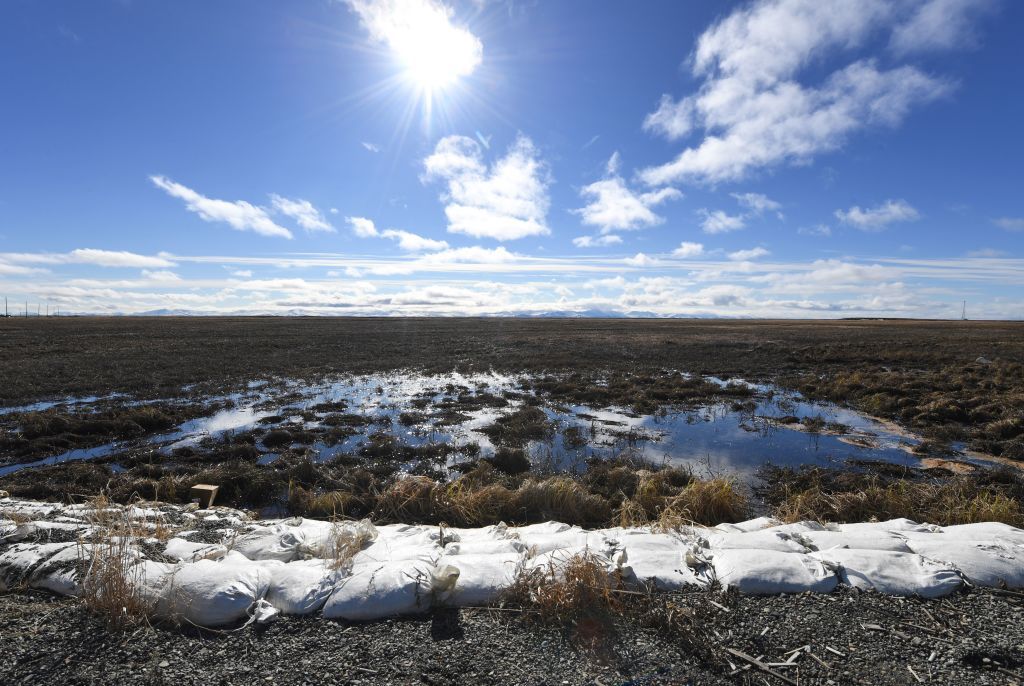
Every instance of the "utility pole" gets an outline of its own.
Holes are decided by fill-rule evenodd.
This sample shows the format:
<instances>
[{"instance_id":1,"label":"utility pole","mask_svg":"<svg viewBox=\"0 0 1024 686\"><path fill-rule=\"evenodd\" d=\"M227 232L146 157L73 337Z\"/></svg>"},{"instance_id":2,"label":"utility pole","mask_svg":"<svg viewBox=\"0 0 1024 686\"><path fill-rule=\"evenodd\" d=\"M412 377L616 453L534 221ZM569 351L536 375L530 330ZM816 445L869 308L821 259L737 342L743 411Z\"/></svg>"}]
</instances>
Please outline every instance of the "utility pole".
<instances>
[{"instance_id":1,"label":"utility pole","mask_svg":"<svg viewBox=\"0 0 1024 686\"><path fill-rule=\"evenodd\" d=\"M963 301L962 316L962 321L967 321L966 312L966 300Z\"/></svg>"},{"instance_id":2,"label":"utility pole","mask_svg":"<svg viewBox=\"0 0 1024 686\"><path fill-rule=\"evenodd\" d=\"M5 297L5 318L9 318L8 305L8 300L6 296Z\"/></svg>"}]
</instances>

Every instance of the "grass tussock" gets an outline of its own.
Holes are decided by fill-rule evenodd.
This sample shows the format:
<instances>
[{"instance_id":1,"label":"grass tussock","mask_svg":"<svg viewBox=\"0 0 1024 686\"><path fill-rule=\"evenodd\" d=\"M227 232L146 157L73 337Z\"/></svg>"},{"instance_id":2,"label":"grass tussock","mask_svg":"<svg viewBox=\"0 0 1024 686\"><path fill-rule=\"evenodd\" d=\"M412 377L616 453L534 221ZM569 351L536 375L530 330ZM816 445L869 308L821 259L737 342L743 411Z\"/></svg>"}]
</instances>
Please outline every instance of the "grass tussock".
<instances>
[{"instance_id":1,"label":"grass tussock","mask_svg":"<svg viewBox=\"0 0 1024 686\"><path fill-rule=\"evenodd\" d=\"M916 470L907 470L900 474L895 468L879 468L866 471L842 473L822 468L806 468L802 470L776 470L770 477L767 498L774 507L773 515L784 521L853 522L902 518L942 525L995 521L1019 527L1024 526L1024 510L1020 507L1024 493L1024 478L1017 471L1003 470L932 478Z\"/></svg>"},{"instance_id":2,"label":"grass tussock","mask_svg":"<svg viewBox=\"0 0 1024 686\"><path fill-rule=\"evenodd\" d=\"M529 610L533 618L547 624L576 625L595 620L605 622L622 610L622 603L618 594L621 584L613 574L609 574L601 560L595 554L584 552L564 560L530 570L522 569L503 595L502 604Z\"/></svg>"},{"instance_id":3,"label":"grass tussock","mask_svg":"<svg viewBox=\"0 0 1024 686\"><path fill-rule=\"evenodd\" d=\"M328 562L329 569L350 571L354 556L376 538L377 534L369 520L365 519L357 523L345 522L334 522L325 549L321 554Z\"/></svg>"},{"instance_id":4,"label":"grass tussock","mask_svg":"<svg viewBox=\"0 0 1024 686\"><path fill-rule=\"evenodd\" d=\"M747 499L734 480L720 477L704 481L694 481L689 484L676 496L669 501L659 517L658 522L660 527L670 529L686 524L715 525L719 523L741 521L749 517L750 507Z\"/></svg>"},{"instance_id":5,"label":"grass tussock","mask_svg":"<svg viewBox=\"0 0 1024 686\"><path fill-rule=\"evenodd\" d=\"M88 543L80 542L80 557L84 570L82 574L82 599L87 609L103 618L112 628L122 628L146 621L153 609L141 593L135 566L140 557L134 542L152 534L136 520L128 517L124 509L114 506L103 495L92 500L93 514L90 519L96 530Z\"/></svg>"}]
</instances>

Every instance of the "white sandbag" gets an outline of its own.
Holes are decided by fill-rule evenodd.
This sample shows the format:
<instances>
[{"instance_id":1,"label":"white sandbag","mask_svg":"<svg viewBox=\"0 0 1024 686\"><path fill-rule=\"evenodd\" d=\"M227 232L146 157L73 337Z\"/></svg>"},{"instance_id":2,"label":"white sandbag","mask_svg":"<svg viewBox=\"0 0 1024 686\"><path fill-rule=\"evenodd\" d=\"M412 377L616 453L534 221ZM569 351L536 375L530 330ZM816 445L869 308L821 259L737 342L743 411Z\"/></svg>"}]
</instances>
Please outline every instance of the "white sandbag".
<instances>
[{"instance_id":1,"label":"white sandbag","mask_svg":"<svg viewBox=\"0 0 1024 686\"><path fill-rule=\"evenodd\" d=\"M779 520L772 517L763 516L757 518L737 523L724 523L718 524L715 528L725 532L733 532L737 533L758 531L782 524Z\"/></svg>"},{"instance_id":2,"label":"white sandbag","mask_svg":"<svg viewBox=\"0 0 1024 686\"><path fill-rule=\"evenodd\" d=\"M311 614L320 610L333 592L337 583L342 577L342 572L332 569L328 561L313 559L269 566L264 566L270 577L265 599L282 614L297 615Z\"/></svg>"},{"instance_id":3,"label":"white sandbag","mask_svg":"<svg viewBox=\"0 0 1024 686\"><path fill-rule=\"evenodd\" d=\"M225 557L228 551L224 545L192 542L176 537L168 540L164 552L166 556L186 562L195 562L202 559L219 560Z\"/></svg>"},{"instance_id":4,"label":"white sandbag","mask_svg":"<svg viewBox=\"0 0 1024 686\"><path fill-rule=\"evenodd\" d=\"M10 532L0 537L7 542L18 542L31 539L36 540L49 539L55 532L83 536L87 535L95 528L83 523L77 523L46 521L33 521L19 524Z\"/></svg>"},{"instance_id":5,"label":"white sandbag","mask_svg":"<svg viewBox=\"0 0 1024 686\"><path fill-rule=\"evenodd\" d=\"M805 592L828 593L834 590L838 582L836 575L816 558L804 554L782 552L774 550L726 549L714 551L711 561L714 576L725 588L734 589L741 593L756 595Z\"/></svg>"},{"instance_id":6,"label":"white sandbag","mask_svg":"<svg viewBox=\"0 0 1024 686\"><path fill-rule=\"evenodd\" d=\"M928 537L922 536L908 540L908 545L917 553L931 559L951 565L961 573L971 584L988 587L999 587L1004 585L1012 589L1024 588L1024 550L1010 543L999 541L984 541L972 542L965 540L950 539L947 534L943 533Z\"/></svg>"},{"instance_id":7,"label":"white sandbag","mask_svg":"<svg viewBox=\"0 0 1024 686\"><path fill-rule=\"evenodd\" d=\"M312 526L311 520L306 520L297 528L303 540L297 549L299 559L318 558L322 559L339 560L349 556L371 544L378 538L378 531L367 518L360 521L350 521L331 523L317 522L328 526Z\"/></svg>"},{"instance_id":8,"label":"white sandbag","mask_svg":"<svg viewBox=\"0 0 1024 686\"><path fill-rule=\"evenodd\" d=\"M446 598L450 603L459 606L481 606L496 600L504 589L514 581L523 557L517 552L501 554L474 554L444 555L438 561L437 566L440 570L447 566L456 568L459 573L451 592Z\"/></svg>"},{"instance_id":9,"label":"white sandbag","mask_svg":"<svg viewBox=\"0 0 1024 686\"><path fill-rule=\"evenodd\" d=\"M928 524L920 524L905 518L899 518L880 522L847 523L832 525L836 530L846 532L862 532L866 533L889 532L928 532L935 531L938 527Z\"/></svg>"},{"instance_id":10,"label":"white sandbag","mask_svg":"<svg viewBox=\"0 0 1024 686\"><path fill-rule=\"evenodd\" d=\"M903 596L918 596L926 598L938 598L956 591L962 584L961 578L949 565L941 564L912 553L874 550L834 548L829 550L811 554L826 564L837 569L842 583L859 589L872 590L885 594Z\"/></svg>"},{"instance_id":11,"label":"white sandbag","mask_svg":"<svg viewBox=\"0 0 1024 686\"><path fill-rule=\"evenodd\" d=\"M849 532L831 531L807 531L796 535L800 541L813 550L823 551L835 548L846 548L856 550L873 550L908 553L912 552L904 538L893 533L885 531L875 532L853 531Z\"/></svg>"},{"instance_id":12,"label":"white sandbag","mask_svg":"<svg viewBox=\"0 0 1024 686\"><path fill-rule=\"evenodd\" d=\"M32 588L49 591L61 595L77 597L82 594L83 567L87 566L93 555L94 546L73 544L59 551L37 567L32 573L29 584ZM135 551L129 551L130 556L126 561L132 564L140 558Z\"/></svg>"},{"instance_id":13,"label":"white sandbag","mask_svg":"<svg viewBox=\"0 0 1024 686\"><path fill-rule=\"evenodd\" d=\"M473 540L450 543L444 547L444 555L519 555L527 551L527 546L520 541L512 539L504 540Z\"/></svg>"},{"instance_id":14,"label":"white sandbag","mask_svg":"<svg viewBox=\"0 0 1024 686\"><path fill-rule=\"evenodd\" d=\"M611 528L602 532L614 550L611 558L628 583L651 585L658 589L677 589L693 585L703 585L707 582L698 576L686 563L687 555L698 539L679 534L654 533L647 530L632 528Z\"/></svg>"},{"instance_id":15,"label":"white sandbag","mask_svg":"<svg viewBox=\"0 0 1024 686\"><path fill-rule=\"evenodd\" d=\"M552 552L559 550L570 550L577 551L590 548L600 553L605 547L605 539L597 532L590 532L575 526L571 527L567 525L555 522L546 523L510 529L511 535L525 544L528 550L536 554L540 554Z\"/></svg>"},{"instance_id":16,"label":"white sandbag","mask_svg":"<svg viewBox=\"0 0 1024 686\"><path fill-rule=\"evenodd\" d=\"M270 575L262 566L237 553L229 552L223 561L201 560L197 562L183 564L174 571L173 576L162 590L158 611L163 617L181 618L199 626L212 627L231 624L250 616L250 611L259 599L263 598L269 585Z\"/></svg>"},{"instance_id":17,"label":"white sandbag","mask_svg":"<svg viewBox=\"0 0 1024 686\"><path fill-rule=\"evenodd\" d=\"M793 553L805 553L810 550L791 534L776 531L771 529L757 531L728 533L713 533L707 536L707 546L713 550L749 549Z\"/></svg>"},{"instance_id":18,"label":"white sandbag","mask_svg":"<svg viewBox=\"0 0 1024 686\"><path fill-rule=\"evenodd\" d=\"M1007 543L1024 548L1024 531L1003 523L995 522L985 522L942 527L941 531L945 536L971 542L998 541Z\"/></svg>"},{"instance_id":19,"label":"white sandbag","mask_svg":"<svg viewBox=\"0 0 1024 686\"><path fill-rule=\"evenodd\" d=\"M69 548L77 548L76 543L19 543L12 546L0 555L0 592L12 590L27 582L32 571L58 553Z\"/></svg>"},{"instance_id":20,"label":"white sandbag","mask_svg":"<svg viewBox=\"0 0 1024 686\"><path fill-rule=\"evenodd\" d=\"M406 560L378 565L356 567L351 575L340 580L324 606L323 614L326 618L359 621L426 612L432 605L432 564Z\"/></svg>"},{"instance_id":21,"label":"white sandbag","mask_svg":"<svg viewBox=\"0 0 1024 686\"><path fill-rule=\"evenodd\" d=\"M302 530L282 524L276 524L268 527L260 527L253 531L236 538L230 545L231 550L240 553L251 560L276 560L284 562L288 562L298 558L300 546L304 543L305 536Z\"/></svg>"}]
</instances>

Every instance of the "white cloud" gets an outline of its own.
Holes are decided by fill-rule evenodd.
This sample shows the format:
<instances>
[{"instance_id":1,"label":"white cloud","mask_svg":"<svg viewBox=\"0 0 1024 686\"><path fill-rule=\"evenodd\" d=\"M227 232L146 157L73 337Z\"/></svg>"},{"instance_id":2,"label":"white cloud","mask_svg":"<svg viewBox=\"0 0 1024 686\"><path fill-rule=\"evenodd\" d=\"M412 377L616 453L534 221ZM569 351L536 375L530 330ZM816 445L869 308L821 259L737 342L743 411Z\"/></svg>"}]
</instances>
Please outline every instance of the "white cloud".
<instances>
[{"instance_id":1,"label":"white cloud","mask_svg":"<svg viewBox=\"0 0 1024 686\"><path fill-rule=\"evenodd\" d=\"M702 229L705 233L712 234L716 234L725 233L742 229L745 227L745 218L741 215L730 215L721 210L710 211L705 208L702 208L697 211L699 215L703 217L702 224Z\"/></svg>"},{"instance_id":2,"label":"white cloud","mask_svg":"<svg viewBox=\"0 0 1024 686\"><path fill-rule=\"evenodd\" d=\"M812 227L802 227L797 230L797 234L823 237L828 237L832 235L832 231L831 227L825 224L819 224Z\"/></svg>"},{"instance_id":3,"label":"white cloud","mask_svg":"<svg viewBox=\"0 0 1024 686\"><path fill-rule=\"evenodd\" d=\"M253 274L252 270L233 270L229 273L233 276L241 278L252 278Z\"/></svg>"},{"instance_id":4,"label":"white cloud","mask_svg":"<svg viewBox=\"0 0 1024 686\"><path fill-rule=\"evenodd\" d=\"M866 231L877 231L882 230L892 223L914 221L920 218L919 212L904 200L888 200L878 207L863 209L858 206L854 206L847 210L836 210L835 215L840 221Z\"/></svg>"},{"instance_id":5,"label":"white cloud","mask_svg":"<svg viewBox=\"0 0 1024 686\"><path fill-rule=\"evenodd\" d=\"M163 268L177 266L164 252L154 257L123 251L114 251L86 248L73 250L67 253L0 253L0 261L21 264L86 264L105 267L152 268Z\"/></svg>"},{"instance_id":6,"label":"white cloud","mask_svg":"<svg viewBox=\"0 0 1024 686\"><path fill-rule=\"evenodd\" d=\"M519 135L506 155L488 168L484 161L480 144L474 139L463 136L447 136L438 142L433 153L424 160L424 181L440 180L446 183L446 192L440 196L445 206L449 232L502 241L513 240L530 236L551 234L545 219L549 205L548 188L550 180L546 164L540 159L533 143L525 136Z\"/></svg>"},{"instance_id":7,"label":"white cloud","mask_svg":"<svg viewBox=\"0 0 1024 686\"><path fill-rule=\"evenodd\" d=\"M275 223L264 209L244 201L230 201L208 198L185 186L162 176L156 175L148 177L154 184L172 196L185 201L188 210L197 214L204 220L210 222L220 221L226 223L234 229L241 231L252 231L262 235L292 238L291 231Z\"/></svg>"},{"instance_id":8,"label":"white cloud","mask_svg":"<svg viewBox=\"0 0 1024 686\"><path fill-rule=\"evenodd\" d=\"M756 248L735 251L728 254L728 259L736 261L747 261L759 258L770 254L770 251L761 247L754 247Z\"/></svg>"},{"instance_id":9,"label":"white cloud","mask_svg":"<svg viewBox=\"0 0 1024 686\"><path fill-rule=\"evenodd\" d=\"M376 237L394 240L400 249L409 252L415 252L434 251L447 249L449 245L446 241L430 239L408 231L395 229L378 230L371 219L360 217L346 217L346 221L352 228L353 232L357 237L364 238Z\"/></svg>"},{"instance_id":10,"label":"white cloud","mask_svg":"<svg viewBox=\"0 0 1024 686\"><path fill-rule=\"evenodd\" d=\"M426 263L459 263L498 264L514 262L518 260L523 256L511 252L502 246L493 249L476 246L445 250L441 252L433 253L423 256L420 260Z\"/></svg>"},{"instance_id":11,"label":"white cloud","mask_svg":"<svg viewBox=\"0 0 1024 686\"><path fill-rule=\"evenodd\" d=\"M359 17L363 26L374 41L387 44L399 60L403 62L416 85L432 87L442 85L449 80L471 74L482 61L483 49L481 41L466 29L452 23L452 9L436 0L347 0L350 7Z\"/></svg>"},{"instance_id":12,"label":"white cloud","mask_svg":"<svg viewBox=\"0 0 1024 686\"><path fill-rule=\"evenodd\" d=\"M370 142L365 142L365 141L361 143L362 147L368 151L373 153L377 153L381 150L378 146Z\"/></svg>"},{"instance_id":13,"label":"white cloud","mask_svg":"<svg viewBox=\"0 0 1024 686\"><path fill-rule=\"evenodd\" d=\"M704 80L698 91L677 101L664 97L657 110L645 120L645 128L677 139L691 127L703 129L703 141L684 150L672 162L643 170L639 175L648 185L662 185L676 181L715 182L741 179L753 170L788 163L804 163L821 153L836 150L854 133L870 126L897 126L913 107L935 100L951 91L951 83L907 64L884 69L873 59L858 59L826 75L819 84L800 83L806 69L828 58L842 57L868 44L876 32L889 29L902 18L900 5L882 0L758 0L734 11L701 34L691 61L693 76Z\"/></svg>"},{"instance_id":14,"label":"white cloud","mask_svg":"<svg viewBox=\"0 0 1024 686\"><path fill-rule=\"evenodd\" d=\"M345 220L351 227L356 236L362 238L377 237L379 234L375 226L373 221L367 218L359 217L346 217Z\"/></svg>"},{"instance_id":15,"label":"white cloud","mask_svg":"<svg viewBox=\"0 0 1024 686\"><path fill-rule=\"evenodd\" d=\"M694 129L694 103L690 98L676 101L668 94L663 94L655 111L647 115L643 123L643 130L663 135L670 140L676 140L685 136Z\"/></svg>"},{"instance_id":16,"label":"white cloud","mask_svg":"<svg viewBox=\"0 0 1024 686\"><path fill-rule=\"evenodd\" d=\"M751 192L745 193L731 193L731 196L742 206L746 208L756 215L760 215L767 211L771 211L776 212L779 219L783 218L781 211L782 205L778 202L769 198L763 194Z\"/></svg>"},{"instance_id":17,"label":"white cloud","mask_svg":"<svg viewBox=\"0 0 1024 686\"><path fill-rule=\"evenodd\" d=\"M605 234L598 236L580 236L572 239L573 244L577 247L582 248L601 247L618 244L622 244L622 238L614 234Z\"/></svg>"},{"instance_id":18,"label":"white cloud","mask_svg":"<svg viewBox=\"0 0 1024 686\"><path fill-rule=\"evenodd\" d=\"M571 212L580 215L584 224L600 227L601 232L606 234L616 230L633 230L662 223L664 218L654 213L651 208L666 201L681 198L683 193L674 188L668 187L645 193L636 193L627 187L626 183L618 173L620 162L619 153L615 152L606 164L607 177L583 187L580 192L581 197L592 200L589 205Z\"/></svg>"},{"instance_id":19,"label":"white cloud","mask_svg":"<svg viewBox=\"0 0 1024 686\"><path fill-rule=\"evenodd\" d=\"M47 270L40 268L21 266L23 265L12 264L0 261L0 275L22 275L41 274L46 272Z\"/></svg>"},{"instance_id":20,"label":"white cloud","mask_svg":"<svg viewBox=\"0 0 1024 686\"><path fill-rule=\"evenodd\" d=\"M984 248L980 249L967 252L967 257L978 258L999 258L1008 256L1008 253L1004 251L990 248Z\"/></svg>"},{"instance_id":21,"label":"white cloud","mask_svg":"<svg viewBox=\"0 0 1024 686\"><path fill-rule=\"evenodd\" d=\"M1024 217L1001 217L992 221L998 227L1008 231L1024 231Z\"/></svg>"},{"instance_id":22,"label":"white cloud","mask_svg":"<svg viewBox=\"0 0 1024 686\"><path fill-rule=\"evenodd\" d=\"M334 233L336 229L328 223L319 210L313 206L311 202L301 199L289 199L276 194L270 194L273 207L279 212L294 219L301 227L310 232L321 231Z\"/></svg>"},{"instance_id":23,"label":"white cloud","mask_svg":"<svg viewBox=\"0 0 1024 686\"><path fill-rule=\"evenodd\" d=\"M672 251L672 256L679 258L691 258L700 256L704 254L704 246L700 243L683 241L677 248Z\"/></svg>"},{"instance_id":24,"label":"white cloud","mask_svg":"<svg viewBox=\"0 0 1024 686\"><path fill-rule=\"evenodd\" d=\"M398 244L399 248L405 251L412 252L417 252L443 250L449 247L448 243L442 240L437 240L426 238L404 230L387 229L380 233L381 237L395 240Z\"/></svg>"},{"instance_id":25,"label":"white cloud","mask_svg":"<svg viewBox=\"0 0 1024 686\"><path fill-rule=\"evenodd\" d=\"M890 45L897 54L903 54L936 50L943 50L968 46L973 47L978 41L975 25L978 19L995 8L995 0L928 0L919 4L910 18L895 28L891 37Z\"/></svg>"},{"instance_id":26,"label":"white cloud","mask_svg":"<svg viewBox=\"0 0 1024 686\"><path fill-rule=\"evenodd\" d=\"M182 278L177 274L168 270L149 270L143 269L141 273L145 279L157 282L168 283L181 282Z\"/></svg>"},{"instance_id":27,"label":"white cloud","mask_svg":"<svg viewBox=\"0 0 1024 686\"><path fill-rule=\"evenodd\" d=\"M639 251L635 256L622 259L626 265L636 267L644 267L658 265L658 261Z\"/></svg>"}]
</instances>

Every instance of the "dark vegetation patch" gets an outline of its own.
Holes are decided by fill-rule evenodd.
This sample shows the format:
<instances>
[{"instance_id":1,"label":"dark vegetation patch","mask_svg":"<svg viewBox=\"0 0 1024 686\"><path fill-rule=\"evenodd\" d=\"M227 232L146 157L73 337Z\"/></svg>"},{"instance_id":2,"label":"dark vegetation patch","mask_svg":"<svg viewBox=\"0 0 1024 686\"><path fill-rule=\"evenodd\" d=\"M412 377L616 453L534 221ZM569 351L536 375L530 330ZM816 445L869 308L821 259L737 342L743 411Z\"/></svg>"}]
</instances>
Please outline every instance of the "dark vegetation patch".
<instances>
[{"instance_id":1,"label":"dark vegetation patch","mask_svg":"<svg viewBox=\"0 0 1024 686\"><path fill-rule=\"evenodd\" d=\"M509 414L500 417L492 424L479 430L497 444L516 446L521 446L532 440L541 440L551 437L554 433L554 426L544 411L538 407L527 405Z\"/></svg>"},{"instance_id":2,"label":"dark vegetation patch","mask_svg":"<svg viewBox=\"0 0 1024 686\"><path fill-rule=\"evenodd\" d=\"M171 430L182 422L223 409L224 404L184 404L162 403L149 405L119 407L97 411L67 412L57 408L38 412L16 413L0 417L0 457L10 462L18 462L51 455L74 449L91 447L116 440L127 441Z\"/></svg>"}]
</instances>

